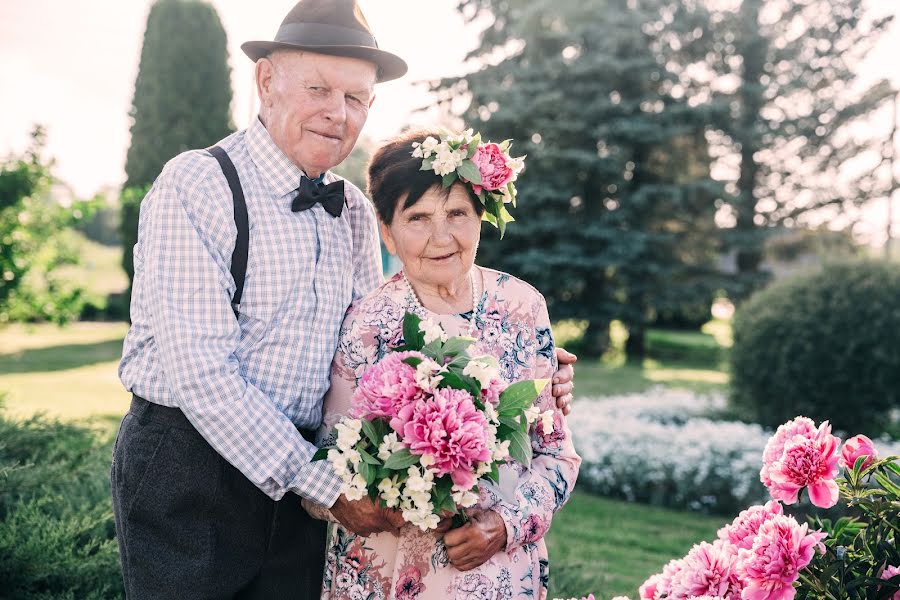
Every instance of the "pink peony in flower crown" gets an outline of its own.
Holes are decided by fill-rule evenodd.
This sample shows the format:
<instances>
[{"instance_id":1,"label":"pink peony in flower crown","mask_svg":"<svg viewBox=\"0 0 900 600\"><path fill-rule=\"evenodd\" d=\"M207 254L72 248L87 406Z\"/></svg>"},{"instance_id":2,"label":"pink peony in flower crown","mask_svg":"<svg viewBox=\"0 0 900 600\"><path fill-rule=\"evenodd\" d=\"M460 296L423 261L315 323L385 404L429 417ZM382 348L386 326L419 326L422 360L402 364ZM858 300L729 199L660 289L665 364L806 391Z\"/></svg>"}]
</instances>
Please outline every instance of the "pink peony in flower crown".
<instances>
[{"instance_id":1,"label":"pink peony in flower crown","mask_svg":"<svg viewBox=\"0 0 900 600\"><path fill-rule=\"evenodd\" d=\"M472 128L458 134L444 133L437 139L430 135L422 142L413 142L412 157L423 158L421 170L432 170L441 177L443 187L448 188L458 179L469 184L485 208L483 219L497 227L503 237L507 223L515 220L506 208L506 204L516 205L516 188L514 183L524 166L524 156L514 158L509 153L510 139L499 144L490 142L483 143L480 134L473 134Z\"/></svg>"}]
</instances>

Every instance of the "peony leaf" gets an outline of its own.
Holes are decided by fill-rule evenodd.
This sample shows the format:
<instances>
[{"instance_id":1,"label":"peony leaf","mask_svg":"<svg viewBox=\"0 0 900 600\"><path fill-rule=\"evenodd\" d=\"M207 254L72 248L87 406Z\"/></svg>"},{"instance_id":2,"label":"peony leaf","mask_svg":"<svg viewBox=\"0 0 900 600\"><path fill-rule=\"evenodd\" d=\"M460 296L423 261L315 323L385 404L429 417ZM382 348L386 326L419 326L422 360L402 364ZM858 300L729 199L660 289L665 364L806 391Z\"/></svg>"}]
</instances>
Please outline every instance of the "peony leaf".
<instances>
[{"instance_id":1,"label":"peony leaf","mask_svg":"<svg viewBox=\"0 0 900 600\"><path fill-rule=\"evenodd\" d=\"M418 455L413 455L408 449L403 448L390 456L384 463L385 468L400 471L407 469L410 466L417 464L420 458Z\"/></svg>"},{"instance_id":2,"label":"peony leaf","mask_svg":"<svg viewBox=\"0 0 900 600\"><path fill-rule=\"evenodd\" d=\"M371 465L363 461L358 466L359 473L365 480L367 486L371 486L374 482L376 473L376 469Z\"/></svg>"},{"instance_id":3,"label":"peony leaf","mask_svg":"<svg viewBox=\"0 0 900 600\"><path fill-rule=\"evenodd\" d=\"M461 336L457 337L453 337L447 340L443 347L443 353L448 356L455 357L466 350L475 340L474 338ZM465 367L465 363L461 366Z\"/></svg>"},{"instance_id":4,"label":"peony leaf","mask_svg":"<svg viewBox=\"0 0 900 600\"><path fill-rule=\"evenodd\" d=\"M519 381L506 388L500 396L498 410L500 415L515 416L518 412L523 411L531 407L536 399L549 381L549 379Z\"/></svg>"},{"instance_id":5,"label":"peony leaf","mask_svg":"<svg viewBox=\"0 0 900 600\"><path fill-rule=\"evenodd\" d=\"M404 317L403 322L403 334L406 347L415 350L421 350L424 344L424 335L420 329L421 320L419 316L413 313L407 312Z\"/></svg>"},{"instance_id":6,"label":"peony leaf","mask_svg":"<svg viewBox=\"0 0 900 600\"><path fill-rule=\"evenodd\" d=\"M359 449L358 451L363 461L364 462L370 465L376 466L376 467L381 465L380 461L365 450Z\"/></svg>"},{"instance_id":7,"label":"peony leaf","mask_svg":"<svg viewBox=\"0 0 900 600\"><path fill-rule=\"evenodd\" d=\"M510 456L525 466L529 468L532 456L532 449L530 439L527 433L520 431L514 431L510 437Z\"/></svg>"},{"instance_id":8,"label":"peony leaf","mask_svg":"<svg viewBox=\"0 0 900 600\"><path fill-rule=\"evenodd\" d=\"M377 430L371 421L363 419L361 422L362 430L365 435L369 440L376 448L380 445L383 440L382 436L379 436Z\"/></svg>"},{"instance_id":9,"label":"peony leaf","mask_svg":"<svg viewBox=\"0 0 900 600\"><path fill-rule=\"evenodd\" d=\"M480 171L477 165L472 160L466 159L462 163L457 169L457 171L461 177L474 184L478 185L482 185L482 179Z\"/></svg>"},{"instance_id":10,"label":"peony leaf","mask_svg":"<svg viewBox=\"0 0 900 600\"><path fill-rule=\"evenodd\" d=\"M423 171L433 170L434 156L422 160L423 161L420 170Z\"/></svg>"},{"instance_id":11,"label":"peony leaf","mask_svg":"<svg viewBox=\"0 0 900 600\"><path fill-rule=\"evenodd\" d=\"M329 450L334 448L332 445L327 447L323 447L316 450L311 459L311 462L326 459Z\"/></svg>"},{"instance_id":12,"label":"peony leaf","mask_svg":"<svg viewBox=\"0 0 900 600\"><path fill-rule=\"evenodd\" d=\"M457 177L457 171L452 171L442 177L442 187L445 188L449 187L456 181Z\"/></svg>"},{"instance_id":13,"label":"peony leaf","mask_svg":"<svg viewBox=\"0 0 900 600\"><path fill-rule=\"evenodd\" d=\"M513 430L520 430L524 431L526 427L527 423L525 419L521 415L517 416L505 415L500 415L499 418L500 423L501 423Z\"/></svg>"}]
</instances>

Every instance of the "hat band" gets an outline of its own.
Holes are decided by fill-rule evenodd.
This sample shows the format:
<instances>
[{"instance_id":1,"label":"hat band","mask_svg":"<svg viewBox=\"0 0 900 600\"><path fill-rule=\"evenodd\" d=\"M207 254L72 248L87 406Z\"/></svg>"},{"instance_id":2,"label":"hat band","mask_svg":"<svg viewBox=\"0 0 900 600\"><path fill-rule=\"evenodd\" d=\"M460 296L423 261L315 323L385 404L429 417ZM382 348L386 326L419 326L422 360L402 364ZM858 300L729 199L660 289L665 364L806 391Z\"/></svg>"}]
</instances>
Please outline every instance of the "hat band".
<instances>
[{"instance_id":1,"label":"hat band","mask_svg":"<svg viewBox=\"0 0 900 600\"><path fill-rule=\"evenodd\" d=\"M314 23L288 23L280 26L274 40L274 42L313 46L360 46L374 48L378 48L375 38L366 32L355 29L333 25Z\"/></svg>"}]
</instances>

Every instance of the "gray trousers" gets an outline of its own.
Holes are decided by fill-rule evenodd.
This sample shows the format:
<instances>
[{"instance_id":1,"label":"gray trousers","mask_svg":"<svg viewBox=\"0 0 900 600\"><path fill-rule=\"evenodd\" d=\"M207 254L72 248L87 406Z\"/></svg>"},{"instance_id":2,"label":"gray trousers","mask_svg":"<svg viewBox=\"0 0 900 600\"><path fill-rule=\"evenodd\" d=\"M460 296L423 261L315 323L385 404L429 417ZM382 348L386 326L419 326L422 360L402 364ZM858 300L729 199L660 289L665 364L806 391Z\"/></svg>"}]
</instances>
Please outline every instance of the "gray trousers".
<instances>
[{"instance_id":1,"label":"gray trousers","mask_svg":"<svg viewBox=\"0 0 900 600\"><path fill-rule=\"evenodd\" d=\"M180 410L157 405L135 397L119 428L111 469L112 499L126 595L133 600L154 599L296 598L319 599L325 556L325 523L312 519L301 507L299 497L290 493L276 503L221 457L190 424Z\"/></svg>"}]
</instances>

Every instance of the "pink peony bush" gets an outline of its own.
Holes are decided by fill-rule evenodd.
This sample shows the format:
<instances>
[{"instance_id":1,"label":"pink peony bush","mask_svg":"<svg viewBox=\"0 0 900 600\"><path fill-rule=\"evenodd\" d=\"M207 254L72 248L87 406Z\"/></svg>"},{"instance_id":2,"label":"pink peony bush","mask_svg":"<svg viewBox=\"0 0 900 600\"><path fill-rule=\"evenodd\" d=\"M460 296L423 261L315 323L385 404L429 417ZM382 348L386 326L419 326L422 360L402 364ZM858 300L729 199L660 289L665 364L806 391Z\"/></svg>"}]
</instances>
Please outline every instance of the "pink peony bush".
<instances>
[{"instance_id":1,"label":"pink peony bush","mask_svg":"<svg viewBox=\"0 0 900 600\"><path fill-rule=\"evenodd\" d=\"M900 464L894 456L880 461L872 440L861 434L852 438L841 449L841 441L832 434L827 420L817 427L809 418L799 417L779 427L765 447L760 478L775 500L743 510L731 523L719 529L715 543L700 542L683 558L670 561L660 573L650 576L639 589L640 600L780 600L829 598L843 600L885 599L900 600L900 482ZM853 514L833 522L816 517L814 528L784 513L783 505L796 503L805 488L813 505L826 508L834 506L842 496ZM846 471L838 480L841 466Z\"/></svg>"}]
</instances>

